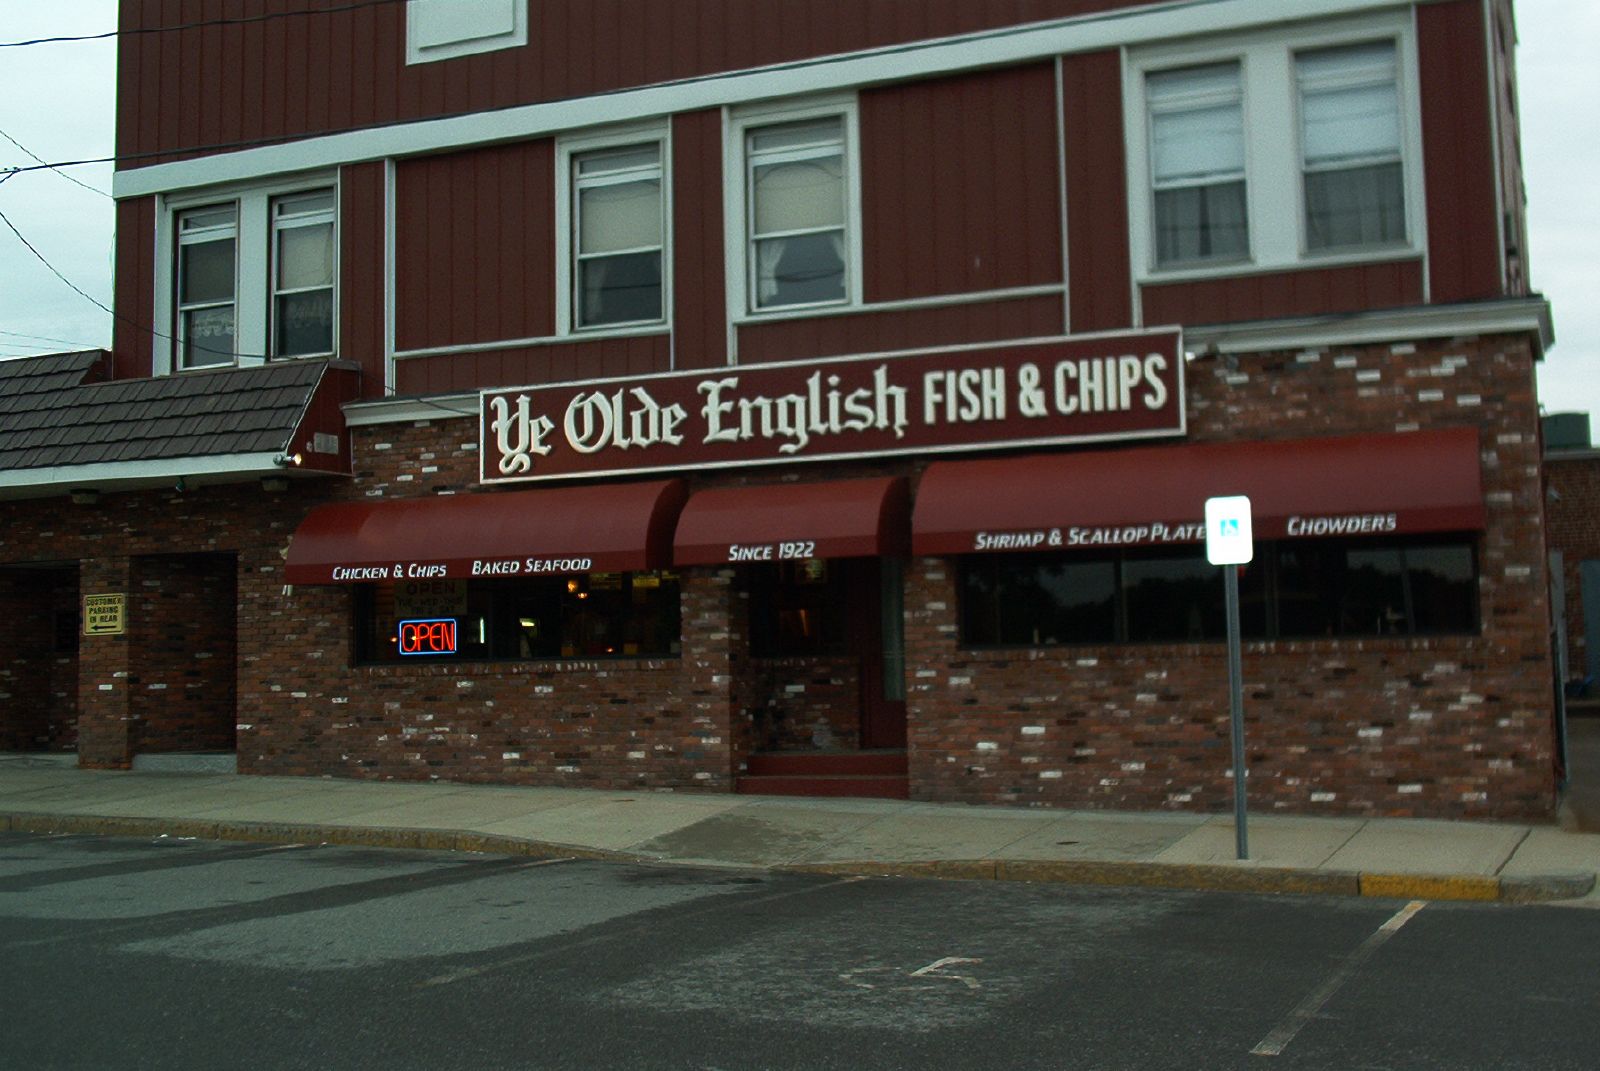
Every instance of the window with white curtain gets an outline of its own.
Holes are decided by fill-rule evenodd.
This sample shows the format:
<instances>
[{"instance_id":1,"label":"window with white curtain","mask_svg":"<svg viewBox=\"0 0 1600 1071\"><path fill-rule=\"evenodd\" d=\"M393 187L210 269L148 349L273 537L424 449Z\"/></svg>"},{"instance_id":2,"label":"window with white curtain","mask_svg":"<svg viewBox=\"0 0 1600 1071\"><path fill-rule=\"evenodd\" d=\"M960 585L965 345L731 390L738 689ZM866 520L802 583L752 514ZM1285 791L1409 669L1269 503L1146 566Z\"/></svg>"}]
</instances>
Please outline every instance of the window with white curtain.
<instances>
[{"instance_id":1,"label":"window with white curtain","mask_svg":"<svg viewBox=\"0 0 1600 1071\"><path fill-rule=\"evenodd\" d=\"M749 290L751 311L847 302L851 295L846 136L845 117L837 115L746 128L745 141Z\"/></svg>"},{"instance_id":2,"label":"window with white curtain","mask_svg":"<svg viewBox=\"0 0 1600 1071\"><path fill-rule=\"evenodd\" d=\"M1309 250L1337 250L1402 242L1407 238L1397 55L1393 40L1299 52L1294 59L1300 107L1306 245Z\"/></svg>"},{"instance_id":3,"label":"window with white curtain","mask_svg":"<svg viewBox=\"0 0 1600 1071\"><path fill-rule=\"evenodd\" d=\"M272 233L272 255L271 356L292 357L332 354L334 350L333 337L335 286L335 195L331 188L276 197L271 201Z\"/></svg>"},{"instance_id":4,"label":"window with white curtain","mask_svg":"<svg viewBox=\"0 0 1600 1071\"><path fill-rule=\"evenodd\" d=\"M579 328L656 323L664 319L662 258L665 244L662 150L660 142L610 148L571 156L573 280L572 291L572 323Z\"/></svg>"},{"instance_id":5,"label":"window with white curtain","mask_svg":"<svg viewBox=\"0 0 1600 1071\"><path fill-rule=\"evenodd\" d=\"M1245 161L1245 135L1239 63L1233 62L1150 73L1147 77L1146 100L1149 107L1157 266L1241 259L1249 254Z\"/></svg>"}]
</instances>

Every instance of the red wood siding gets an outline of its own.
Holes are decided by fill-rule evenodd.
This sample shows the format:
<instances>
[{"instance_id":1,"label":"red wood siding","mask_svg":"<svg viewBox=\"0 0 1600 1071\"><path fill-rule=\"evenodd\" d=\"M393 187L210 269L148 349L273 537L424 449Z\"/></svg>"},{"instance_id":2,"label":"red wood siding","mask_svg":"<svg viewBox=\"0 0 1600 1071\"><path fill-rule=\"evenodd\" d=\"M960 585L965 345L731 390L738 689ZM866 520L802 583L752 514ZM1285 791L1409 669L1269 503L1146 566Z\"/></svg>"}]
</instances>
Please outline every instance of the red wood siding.
<instances>
[{"instance_id":1,"label":"red wood siding","mask_svg":"<svg viewBox=\"0 0 1600 1071\"><path fill-rule=\"evenodd\" d=\"M113 304L118 313L113 328L113 378L143 377L151 374L153 345L152 322L154 307L154 274L156 266L155 233L155 197L119 201L116 207L115 271Z\"/></svg>"},{"instance_id":2,"label":"red wood siding","mask_svg":"<svg viewBox=\"0 0 1600 1071\"><path fill-rule=\"evenodd\" d=\"M641 375L669 370L671 343L668 334L557 343L501 351L479 352L404 359L397 362L397 392L398 396L475 391L486 388Z\"/></svg>"},{"instance_id":3,"label":"red wood siding","mask_svg":"<svg viewBox=\"0 0 1600 1071\"><path fill-rule=\"evenodd\" d=\"M345 167L341 172L339 230L340 238L339 357L359 363L363 370L361 387L367 397L381 397L384 389L384 288L385 168L380 162Z\"/></svg>"},{"instance_id":4,"label":"red wood siding","mask_svg":"<svg viewBox=\"0 0 1600 1071\"><path fill-rule=\"evenodd\" d=\"M269 140L508 107L961 33L1147 4L1146 0L769 0L531 0L528 46L406 67L403 2L200 29L124 34L119 49L118 147L125 167L141 162L133 154L193 155L200 147ZM304 0L122 0L120 28L148 30L200 21L302 11L317 6Z\"/></svg>"},{"instance_id":5,"label":"red wood siding","mask_svg":"<svg viewBox=\"0 0 1600 1071\"><path fill-rule=\"evenodd\" d=\"M1114 51L1062 58L1062 98L1068 205L1069 288L1072 332L1077 333L1120 329L1132 325L1126 162L1124 143L1120 55Z\"/></svg>"},{"instance_id":6,"label":"red wood siding","mask_svg":"<svg viewBox=\"0 0 1600 1071\"><path fill-rule=\"evenodd\" d=\"M1421 104L1424 144L1431 301L1447 303L1494 297L1500 293L1494 155L1482 6L1478 0L1454 0L1448 3L1420 4L1416 11L1421 84L1424 88Z\"/></svg>"},{"instance_id":7,"label":"red wood siding","mask_svg":"<svg viewBox=\"0 0 1600 1071\"><path fill-rule=\"evenodd\" d=\"M403 161L397 167L396 280L397 349L403 350L547 336L554 332L554 143L546 139Z\"/></svg>"},{"instance_id":8,"label":"red wood siding","mask_svg":"<svg viewBox=\"0 0 1600 1071\"><path fill-rule=\"evenodd\" d=\"M866 300L874 302L1059 282L1061 278L1059 179L1053 64L1047 63L864 91L860 97L864 282Z\"/></svg>"},{"instance_id":9,"label":"red wood siding","mask_svg":"<svg viewBox=\"0 0 1600 1071\"><path fill-rule=\"evenodd\" d=\"M907 310L891 310L753 324L738 328L738 363L747 364L869 353L1062 334L1062 300L1055 295Z\"/></svg>"},{"instance_id":10,"label":"red wood siding","mask_svg":"<svg viewBox=\"0 0 1600 1071\"><path fill-rule=\"evenodd\" d=\"M675 115L672 128L673 314L676 365L680 368L713 368L725 365L727 359L721 115L717 110Z\"/></svg>"},{"instance_id":11,"label":"red wood siding","mask_svg":"<svg viewBox=\"0 0 1600 1071\"><path fill-rule=\"evenodd\" d=\"M1501 254L1505 265L1505 288L1508 293L1522 295L1529 293L1526 255L1527 243L1524 178L1521 156L1520 120L1517 102L1514 17L1509 0L1496 0L1493 10L1494 47L1492 76L1494 80L1498 136L1498 184L1505 244Z\"/></svg>"},{"instance_id":12,"label":"red wood siding","mask_svg":"<svg viewBox=\"0 0 1600 1071\"><path fill-rule=\"evenodd\" d=\"M1413 260L1376 264L1282 272L1142 287L1144 323L1148 325L1196 325L1392 308L1420 303L1422 299L1421 261Z\"/></svg>"}]
</instances>

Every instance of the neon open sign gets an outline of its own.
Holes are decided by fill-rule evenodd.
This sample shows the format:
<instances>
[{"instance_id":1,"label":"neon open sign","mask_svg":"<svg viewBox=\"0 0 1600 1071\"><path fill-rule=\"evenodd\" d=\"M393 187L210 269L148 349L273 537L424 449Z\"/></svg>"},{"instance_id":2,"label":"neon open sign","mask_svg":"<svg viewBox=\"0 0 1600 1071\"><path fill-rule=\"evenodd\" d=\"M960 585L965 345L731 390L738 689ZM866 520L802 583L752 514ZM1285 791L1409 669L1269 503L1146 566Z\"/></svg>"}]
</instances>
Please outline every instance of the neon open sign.
<instances>
[{"instance_id":1,"label":"neon open sign","mask_svg":"<svg viewBox=\"0 0 1600 1071\"><path fill-rule=\"evenodd\" d=\"M398 625L398 639L399 653L404 656L448 655L457 653L457 621L453 618L434 619L412 619L400 621Z\"/></svg>"}]
</instances>

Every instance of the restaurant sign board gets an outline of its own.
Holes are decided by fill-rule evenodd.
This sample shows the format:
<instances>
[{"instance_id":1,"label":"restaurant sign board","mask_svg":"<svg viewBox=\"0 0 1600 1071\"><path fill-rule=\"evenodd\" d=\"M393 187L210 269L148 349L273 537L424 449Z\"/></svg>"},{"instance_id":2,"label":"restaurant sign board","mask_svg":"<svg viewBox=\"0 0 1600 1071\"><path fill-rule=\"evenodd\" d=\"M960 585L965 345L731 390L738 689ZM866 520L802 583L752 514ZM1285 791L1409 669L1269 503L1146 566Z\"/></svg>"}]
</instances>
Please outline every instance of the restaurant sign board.
<instances>
[{"instance_id":1,"label":"restaurant sign board","mask_svg":"<svg viewBox=\"0 0 1600 1071\"><path fill-rule=\"evenodd\" d=\"M763 364L485 391L480 394L480 480L485 484L769 464L1174 436L1185 433L1184 368L1181 333L1175 328L785 363Z\"/></svg>"}]
</instances>

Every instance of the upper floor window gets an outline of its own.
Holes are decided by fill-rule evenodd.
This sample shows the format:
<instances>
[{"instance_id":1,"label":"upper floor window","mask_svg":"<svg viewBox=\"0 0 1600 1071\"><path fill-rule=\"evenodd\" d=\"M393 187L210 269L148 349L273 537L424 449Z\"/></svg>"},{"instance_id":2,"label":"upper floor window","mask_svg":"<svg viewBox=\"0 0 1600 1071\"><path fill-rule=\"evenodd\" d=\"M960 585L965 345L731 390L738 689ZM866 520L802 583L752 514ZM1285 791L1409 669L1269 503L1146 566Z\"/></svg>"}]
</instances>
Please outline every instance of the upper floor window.
<instances>
[{"instance_id":1,"label":"upper floor window","mask_svg":"<svg viewBox=\"0 0 1600 1071\"><path fill-rule=\"evenodd\" d=\"M1158 265L1243 258L1248 255L1244 126L1238 62L1153 73L1147 80Z\"/></svg>"},{"instance_id":2,"label":"upper floor window","mask_svg":"<svg viewBox=\"0 0 1600 1071\"><path fill-rule=\"evenodd\" d=\"M176 342L182 367L200 367L233 363L236 349L237 204L212 205L182 213L178 216Z\"/></svg>"},{"instance_id":3,"label":"upper floor window","mask_svg":"<svg viewBox=\"0 0 1600 1071\"><path fill-rule=\"evenodd\" d=\"M276 198L272 203L273 254L272 356L283 357L329 354L333 351L334 293L334 194L330 189Z\"/></svg>"},{"instance_id":4,"label":"upper floor window","mask_svg":"<svg viewBox=\"0 0 1600 1071\"><path fill-rule=\"evenodd\" d=\"M742 235L743 302L736 315L854 303L860 301L859 174L855 145L855 114L853 103L757 112L738 117L734 130L737 158L729 161L730 173L743 175L731 233Z\"/></svg>"},{"instance_id":5,"label":"upper floor window","mask_svg":"<svg viewBox=\"0 0 1600 1071\"><path fill-rule=\"evenodd\" d=\"M157 293L166 295L156 309L156 372L262 362L268 359L332 355L337 351L338 263L337 189L330 185L307 187L302 183L240 190L226 200L178 202L159 221L161 248L166 250L157 269Z\"/></svg>"},{"instance_id":6,"label":"upper floor window","mask_svg":"<svg viewBox=\"0 0 1600 1071\"><path fill-rule=\"evenodd\" d=\"M1380 245L1405 240L1406 230L1401 130L1395 47L1391 40L1298 53L1296 61L1302 131L1306 244L1311 251Z\"/></svg>"},{"instance_id":7,"label":"upper floor window","mask_svg":"<svg viewBox=\"0 0 1600 1071\"><path fill-rule=\"evenodd\" d=\"M1421 143L1412 24L1401 12L1386 13L1154 44L1130 51L1124 86L1130 225L1137 282L1276 270L1421 254Z\"/></svg>"},{"instance_id":8,"label":"upper floor window","mask_svg":"<svg viewBox=\"0 0 1600 1071\"><path fill-rule=\"evenodd\" d=\"M659 322L664 318L663 284L664 218L662 152L659 142L586 153L572 157L574 282L574 323L578 328Z\"/></svg>"}]
</instances>

